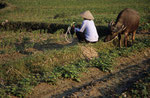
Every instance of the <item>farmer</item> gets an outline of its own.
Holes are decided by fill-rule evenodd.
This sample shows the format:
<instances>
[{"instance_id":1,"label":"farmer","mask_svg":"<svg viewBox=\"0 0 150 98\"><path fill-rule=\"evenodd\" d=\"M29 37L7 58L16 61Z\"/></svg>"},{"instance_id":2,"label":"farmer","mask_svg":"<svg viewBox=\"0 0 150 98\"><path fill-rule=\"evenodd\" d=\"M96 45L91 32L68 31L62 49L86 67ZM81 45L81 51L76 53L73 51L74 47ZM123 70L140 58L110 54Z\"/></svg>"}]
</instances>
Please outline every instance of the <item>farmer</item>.
<instances>
[{"instance_id":1,"label":"farmer","mask_svg":"<svg viewBox=\"0 0 150 98\"><path fill-rule=\"evenodd\" d=\"M74 26L76 33L77 37L79 41L80 42L84 42L84 41L88 43L96 43L97 42L99 37L97 31L97 29L96 28L93 19L94 21L94 18L90 11L88 10L86 11L81 13L80 16L84 19L82 23L81 28L75 28Z\"/></svg>"}]
</instances>

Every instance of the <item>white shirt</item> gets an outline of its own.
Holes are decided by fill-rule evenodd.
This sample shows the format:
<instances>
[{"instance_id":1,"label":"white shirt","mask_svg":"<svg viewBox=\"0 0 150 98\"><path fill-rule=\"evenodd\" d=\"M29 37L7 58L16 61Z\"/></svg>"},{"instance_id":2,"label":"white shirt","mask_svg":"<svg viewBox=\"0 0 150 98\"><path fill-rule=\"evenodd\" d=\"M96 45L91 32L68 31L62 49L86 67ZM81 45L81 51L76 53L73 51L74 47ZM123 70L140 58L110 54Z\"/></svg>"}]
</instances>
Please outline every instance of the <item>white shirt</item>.
<instances>
[{"instance_id":1,"label":"white shirt","mask_svg":"<svg viewBox=\"0 0 150 98\"><path fill-rule=\"evenodd\" d=\"M75 28L76 31L80 32L84 32L85 30L85 37L87 41L94 42L98 41L99 36L98 35L96 27L93 20L84 20L82 23L82 25L80 29L79 28Z\"/></svg>"}]
</instances>

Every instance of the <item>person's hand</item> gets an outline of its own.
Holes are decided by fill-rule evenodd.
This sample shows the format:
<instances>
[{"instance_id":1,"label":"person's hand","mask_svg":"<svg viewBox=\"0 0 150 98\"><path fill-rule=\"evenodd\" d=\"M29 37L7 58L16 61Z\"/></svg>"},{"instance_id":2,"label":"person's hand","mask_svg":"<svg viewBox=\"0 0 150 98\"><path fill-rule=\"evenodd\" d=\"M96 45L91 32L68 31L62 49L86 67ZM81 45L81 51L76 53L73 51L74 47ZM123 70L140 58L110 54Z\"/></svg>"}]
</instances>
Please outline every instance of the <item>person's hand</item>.
<instances>
[{"instance_id":1,"label":"person's hand","mask_svg":"<svg viewBox=\"0 0 150 98\"><path fill-rule=\"evenodd\" d=\"M75 28L75 25L73 23L72 28Z\"/></svg>"}]
</instances>

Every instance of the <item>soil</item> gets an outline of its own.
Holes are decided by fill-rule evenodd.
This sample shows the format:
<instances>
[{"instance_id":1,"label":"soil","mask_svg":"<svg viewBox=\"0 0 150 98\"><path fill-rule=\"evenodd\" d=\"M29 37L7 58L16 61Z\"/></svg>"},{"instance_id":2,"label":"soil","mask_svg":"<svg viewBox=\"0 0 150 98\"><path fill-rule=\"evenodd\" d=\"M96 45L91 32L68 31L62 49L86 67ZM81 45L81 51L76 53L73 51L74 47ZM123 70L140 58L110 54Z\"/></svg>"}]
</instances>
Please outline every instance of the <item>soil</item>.
<instances>
[{"instance_id":1,"label":"soil","mask_svg":"<svg viewBox=\"0 0 150 98\"><path fill-rule=\"evenodd\" d=\"M113 97L116 95L120 94L126 90L128 88L136 81L144 77L145 77L146 72L150 71L150 48L149 48L128 57L125 57L117 58L116 66L114 66L113 70L110 72L103 72L96 68L89 68L87 72L81 74L81 82L77 82L70 79L61 79L55 84L57 85L52 85L44 83L42 83L38 85L34 88L33 93L28 97L33 98L62 98L66 97L77 98L84 97L88 98L95 97Z\"/></svg>"},{"instance_id":2,"label":"soil","mask_svg":"<svg viewBox=\"0 0 150 98\"><path fill-rule=\"evenodd\" d=\"M96 51L93 47L86 46L82 46L80 47L82 52L82 53L85 58L90 59L98 57L98 53Z\"/></svg>"},{"instance_id":3,"label":"soil","mask_svg":"<svg viewBox=\"0 0 150 98\"><path fill-rule=\"evenodd\" d=\"M12 60L10 61L14 61L18 59L19 58L21 58L25 56L25 55L15 52L16 53L8 54L0 54L0 64L4 64L6 62Z\"/></svg>"}]
</instances>

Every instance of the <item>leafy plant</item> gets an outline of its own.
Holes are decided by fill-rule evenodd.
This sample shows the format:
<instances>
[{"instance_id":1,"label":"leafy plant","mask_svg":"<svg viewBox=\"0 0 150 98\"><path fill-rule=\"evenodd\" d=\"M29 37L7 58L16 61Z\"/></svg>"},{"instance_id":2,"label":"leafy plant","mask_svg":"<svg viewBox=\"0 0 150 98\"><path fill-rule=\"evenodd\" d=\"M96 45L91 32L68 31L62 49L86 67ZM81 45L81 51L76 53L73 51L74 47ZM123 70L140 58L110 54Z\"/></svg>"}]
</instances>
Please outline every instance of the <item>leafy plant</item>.
<instances>
[{"instance_id":1,"label":"leafy plant","mask_svg":"<svg viewBox=\"0 0 150 98\"><path fill-rule=\"evenodd\" d=\"M141 98L149 98L150 89L149 91L150 87L150 73L148 72L146 72L145 75L145 77L141 79L140 79L134 83L133 84L131 87L121 94L121 96L122 98L125 93L126 95L126 97Z\"/></svg>"},{"instance_id":2,"label":"leafy plant","mask_svg":"<svg viewBox=\"0 0 150 98\"><path fill-rule=\"evenodd\" d=\"M15 96L25 97L26 95L32 91L32 87L33 87L42 82L44 82L54 84L60 79L63 78L68 78L80 82L81 73L83 72L87 72L89 67L94 67L98 68L103 71L111 71L113 67L115 62L115 58L124 56L128 56L137 51L140 51L145 48L150 47L150 41L149 37L137 38L136 39L135 44L134 44L130 47L126 48L122 47L123 48L118 48L112 45L112 43L108 44L105 44L101 41L95 44L88 44L89 46L94 47L97 52L98 52L99 56L98 58L94 58L90 60L85 60L82 56L79 45L86 45L84 44L79 44L72 46L64 44L61 43L63 47L62 46L60 50L60 47L51 49L50 47L46 48L45 49L44 45L49 45L51 43L55 43L58 41L51 39L54 37L56 38L57 32L59 35L62 30L61 29L57 31L56 30L56 34L52 35L46 34L45 35L41 34L37 34L38 38L36 39L33 37L35 36L30 33L26 34L27 35L22 34L22 36L18 34L17 38L12 39L11 38L12 42L6 40L3 40L5 44L3 44L5 49L6 48L9 52L10 50L11 49L6 47L10 45L12 49L12 46L13 48L15 43L17 44L16 48L17 48L19 52L24 51L29 48L35 48L37 53L29 55L22 56L20 57L12 58L0 64L0 74L2 78L3 78L5 82L4 83L5 87L0 88L0 92L1 96L5 97L7 95L11 94ZM2 54L6 54L6 51L2 49ZM142 92L146 95L145 87ZM42 38L46 38L43 41ZM36 47L35 43L38 44Z\"/></svg>"},{"instance_id":3,"label":"leafy plant","mask_svg":"<svg viewBox=\"0 0 150 98\"><path fill-rule=\"evenodd\" d=\"M25 53L26 49L31 48L33 48L34 44L34 43L31 42L29 37L23 37L22 42L20 43L16 43L16 51L20 52L21 53Z\"/></svg>"},{"instance_id":4,"label":"leafy plant","mask_svg":"<svg viewBox=\"0 0 150 98\"><path fill-rule=\"evenodd\" d=\"M144 23L144 24L140 26L139 30L146 31L150 30L150 23Z\"/></svg>"}]
</instances>

